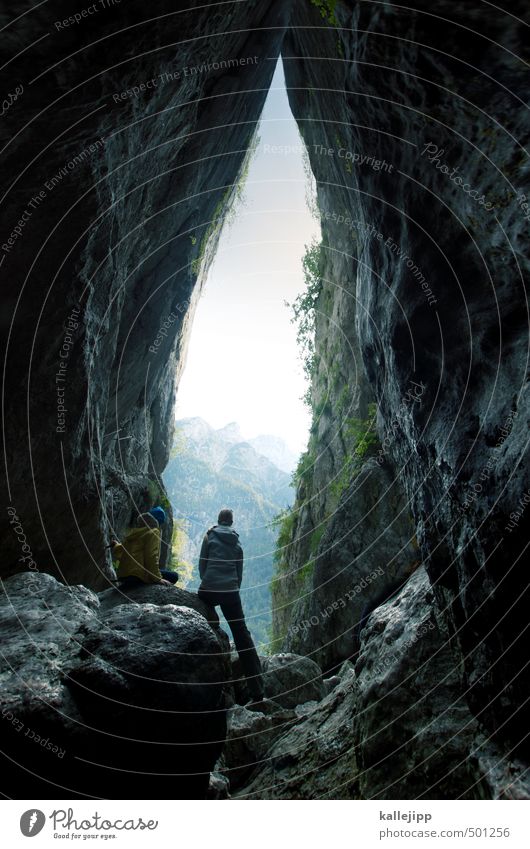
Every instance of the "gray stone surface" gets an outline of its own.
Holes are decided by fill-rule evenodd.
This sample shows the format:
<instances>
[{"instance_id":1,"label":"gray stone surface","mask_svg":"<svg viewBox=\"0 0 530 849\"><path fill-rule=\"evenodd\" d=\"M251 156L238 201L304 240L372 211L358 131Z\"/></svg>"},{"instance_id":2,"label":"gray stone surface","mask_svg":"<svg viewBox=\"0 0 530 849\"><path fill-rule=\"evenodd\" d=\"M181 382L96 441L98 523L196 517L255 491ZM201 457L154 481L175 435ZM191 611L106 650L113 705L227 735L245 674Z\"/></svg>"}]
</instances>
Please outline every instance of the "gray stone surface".
<instances>
[{"instance_id":1,"label":"gray stone surface","mask_svg":"<svg viewBox=\"0 0 530 849\"><path fill-rule=\"evenodd\" d=\"M241 788L232 794L235 798L248 799L346 799L359 798L359 792L354 754L353 721L356 705L354 686L355 676L351 666L339 685L307 714L300 717L278 737L266 754L259 768Z\"/></svg>"},{"instance_id":2,"label":"gray stone surface","mask_svg":"<svg viewBox=\"0 0 530 849\"><path fill-rule=\"evenodd\" d=\"M339 683L341 679L337 675L333 675L328 678L323 679L325 694L328 695L335 687Z\"/></svg>"},{"instance_id":3,"label":"gray stone surface","mask_svg":"<svg viewBox=\"0 0 530 849\"><path fill-rule=\"evenodd\" d=\"M5 788L13 798L53 798L62 794L69 798L203 798L207 792L209 773L222 749L226 729L224 692L229 675L227 656L217 636L203 616L188 607L166 604L122 604L102 613L97 595L84 587L68 587L47 575L16 575L4 581L0 604L0 625L4 637L0 672L2 721L0 725L1 745L10 786Z\"/></svg>"},{"instance_id":4,"label":"gray stone surface","mask_svg":"<svg viewBox=\"0 0 530 849\"><path fill-rule=\"evenodd\" d=\"M363 635L361 651L356 667L358 690L358 708L355 719L356 737L358 741L361 793L366 798L480 798L481 788L474 785L479 770L476 758L471 755L478 726L462 692L458 665L444 634L440 632L434 606L434 597L425 569L420 569L409 581L399 596L378 608L371 615Z\"/></svg>"},{"instance_id":5,"label":"gray stone surface","mask_svg":"<svg viewBox=\"0 0 530 849\"><path fill-rule=\"evenodd\" d=\"M506 758L504 750L482 734L478 734L476 747L481 779L488 789L493 799L504 800L528 800L530 796L530 783L527 764L519 758Z\"/></svg>"},{"instance_id":6,"label":"gray stone surface","mask_svg":"<svg viewBox=\"0 0 530 849\"><path fill-rule=\"evenodd\" d=\"M260 657L263 674L264 696L285 708L293 708L300 704L313 700L320 700L324 694L324 688L321 669L315 662L306 657L290 653L282 653ZM237 653L233 652L231 656L235 701L243 706L251 697L243 675L241 664Z\"/></svg>"},{"instance_id":7,"label":"gray stone surface","mask_svg":"<svg viewBox=\"0 0 530 849\"><path fill-rule=\"evenodd\" d=\"M196 593L189 592L174 585L170 586L164 585L150 585L146 585L126 589L112 588L98 594L100 612L106 613L116 606L125 604L150 603L160 605L171 604L190 608L198 612L214 627L219 625L219 618L215 609L201 601Z\"/></svg>"},{"instance_id":8,"label":"gray stone surface","mask_svg":"<svg viewBox=\"0 0 530 849\"><path fill-rule=\"evenodd\" d=\"M229 780L219 772L211 772L210 777L207 798L213 800L230 799L229 788Z\"/></svg>"},{"instance_id":9,"label":"gray stone surface","mask_svg":"<svg viewBox=\"0 0 530 849\"><path fill-rule=\"evenodd\" d=\"M231 795L256 773L260 774L266 765L269 751L275 740L298 719L294 710L287 710L277 706L275 710L265 713L248 709L243 706L237 705L228 711L227 720L227 736L222 756L217 768L229 781Z\"/></svg>"},{"instance_id":10,"label":"gray stone surface","mask_svg":"<svg viewBox=\"0 0 530 849\"><path fill-rule=\"evenodd\" d=\"M274 654L262 660L265 695L285 708L292 708L309 701L320 700L324 695L324 689L320 667L313 661L308 658L291 653Z\"/></svg>"}]
</instances>

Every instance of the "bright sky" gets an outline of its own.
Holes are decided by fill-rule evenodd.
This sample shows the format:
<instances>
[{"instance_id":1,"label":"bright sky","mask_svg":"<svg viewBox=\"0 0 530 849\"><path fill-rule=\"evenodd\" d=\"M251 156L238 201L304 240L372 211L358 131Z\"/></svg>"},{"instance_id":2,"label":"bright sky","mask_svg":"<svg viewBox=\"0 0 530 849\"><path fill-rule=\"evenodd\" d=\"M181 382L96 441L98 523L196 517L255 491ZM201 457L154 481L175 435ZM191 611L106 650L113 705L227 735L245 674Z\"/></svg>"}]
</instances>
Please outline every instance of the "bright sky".
<instances>
[{"instance_id":1,"label":"bright sky","mask_svg":"<svg viewBox=\"0 0 530 849\"><path fill-rule=\"evenodd\" d=\"M302 141L288 103L281 60L276 69L259 128L259 146L250 166L242 204L237 207L235 221L222 232L217 253L198 306L191 335L187 363L177 394L177 418L199 416L217 428L236 420L247 439L265 433L282 437L294 451L300 452L305 448L310 423L308 411L300 399L306 388L296 342L296 328L290 321L291 312L283 302L291 302L304 287L301 261L306 245L319 236L319 225L311 216L306 203L306 179L301 151ZM287 154L270 151L273 146L297 148ZM217 380L220 364L225 376Z\"/></svg>"}]
</instances>

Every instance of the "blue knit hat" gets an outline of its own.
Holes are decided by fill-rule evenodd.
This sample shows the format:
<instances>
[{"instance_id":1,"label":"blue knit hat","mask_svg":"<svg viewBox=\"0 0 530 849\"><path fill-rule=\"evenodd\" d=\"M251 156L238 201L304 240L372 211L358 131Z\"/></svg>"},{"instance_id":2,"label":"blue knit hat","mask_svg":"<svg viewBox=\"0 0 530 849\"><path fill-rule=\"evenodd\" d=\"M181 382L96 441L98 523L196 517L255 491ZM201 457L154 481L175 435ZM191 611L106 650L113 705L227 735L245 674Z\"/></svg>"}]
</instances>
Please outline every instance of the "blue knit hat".
<instances>
[{"instance_id":1,"label":"blue knit hat","mask_svg":"<svg viewBox=\"0 0 530 849\"><path fill-rule=\"evenodd\" d=\"M163 508L159 506L154 506L149 512L158 522L159 525L163 525L166 521L166 514Z\"/></svg>"}]
</instances>

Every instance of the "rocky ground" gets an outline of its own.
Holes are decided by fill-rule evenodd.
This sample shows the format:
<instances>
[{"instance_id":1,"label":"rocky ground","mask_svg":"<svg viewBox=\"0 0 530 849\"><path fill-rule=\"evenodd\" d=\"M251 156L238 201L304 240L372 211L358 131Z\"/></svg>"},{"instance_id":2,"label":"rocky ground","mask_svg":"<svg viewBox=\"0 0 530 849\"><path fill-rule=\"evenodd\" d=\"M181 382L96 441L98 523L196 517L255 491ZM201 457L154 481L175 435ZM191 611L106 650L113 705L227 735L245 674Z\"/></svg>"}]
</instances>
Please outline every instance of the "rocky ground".
<instances>
[{"instance_id":1,"label":"rocky ground","mask_svg":"<svg viewBox=\"0 0 530 849\"><path fill-rule=\"evenodd\" d=\"M282 654L266 661L282 674L282 687L290 696L290 707L279 705L270 712L257 714L237 705L228 711L228 740L212 781L210 792L237 798L272 799L346 798L351 799L455 799L528 798L530 786L525 765L516 758L507 760L472 715L462 692L459 669L434 603L434 596L424 568L417 570L400 592L373 612L363 633L360 651L354 662L345 661L337 675L322 679L317 665L295 654ZM299 688L301 673L306 674L308 686L322 688L318 696ZM272 702L278 701L278 679L265 685Z\"/></svg>"},{"instance_id":2,"label":"rocky ground","mask_svg":"<svg viewBox=\"0 0 530 849\"><path fill-rule=\"evenodd\" d=\"M25 573L4 581L0 605L0 624L4 638L0 679L2 684L0 729L4 767L10 779L4 790L14 798L140 798L202 798L206 793L209 773L222 750L226 733L225 688L230 675L227 635L206 621L215 622L215 613L206 610L197 597L171 587L146 588L140 598L133 592L128 599L114 589L99 595L81 586L64 586L50 576Z\"/></svg>"},{"instance_id":3,"label":"rocky ground","mask_svg":"<svg viewBox=\"0 0 530 849\"><path fill-rule=\"evenodd\" d=\"M423 568L411 577L401 592L374 611L363 631L359 656L343 663L337 674L324 678L320 666L308 657L287 653L263 657L265 699L262 705L250 706L238 659L213 612L192 594L172 587L141 588L127 595L113 589L97 594L82 587L66 587L47 575L18 575L4 582L0 618L7 646L1 671L2 749L10 774L10 794L53 798L60 792L76 798L137 796L138 781L150 781L144 795L165 798L307 799L328 798L526 798L530 789L523 765L515 758L508 762L471 713L461 692L458 668L435 607L433 593Z\"/></svg>"}]
</instances>

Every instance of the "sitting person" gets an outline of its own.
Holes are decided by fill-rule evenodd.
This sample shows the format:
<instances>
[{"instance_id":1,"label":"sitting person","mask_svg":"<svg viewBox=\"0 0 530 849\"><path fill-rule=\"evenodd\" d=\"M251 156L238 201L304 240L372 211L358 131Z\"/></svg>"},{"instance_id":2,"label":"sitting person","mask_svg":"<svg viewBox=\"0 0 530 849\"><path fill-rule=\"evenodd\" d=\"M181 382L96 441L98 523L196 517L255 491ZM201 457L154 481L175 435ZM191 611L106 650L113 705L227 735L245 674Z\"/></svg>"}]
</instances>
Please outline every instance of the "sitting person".
<instances>
[{"instance_id":1,"label":"sitting person","mask_svg":"<svg viewBox=\"0 0 530 849\"><path fill-rule=\"evenodd\" d=\"M119 587L126 588L148 584L158 584L171 585L177 582L179 576L170 570L160 569L160 550L161 534L159 525L164 523L166 519L165 512L161 507L155 507L148 513L141 514L136 521L136 526L127 533L123 544L114 539L111 543L114 558L119 561L118 573Z\"/></svg>"},{"instance_id":2,"label":"sitting person","mask_svg":"<svg viewBox=\"0 0 530 849\"><path fill-rule=\"evenodd\" d=\"M148 513L157 520L159 526L165 524L166 520L166 514L164 510L161 506L154 506ZM178 575L176 571L164 568L160 568L161 576L172 584L176 584L178 580Z\"/></svg>"}]
</instances>

